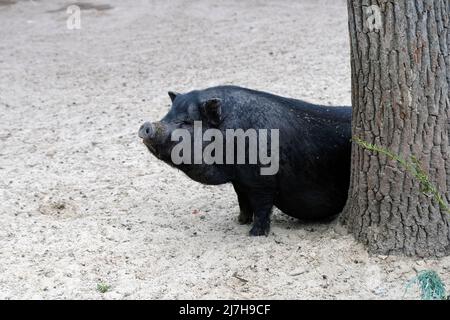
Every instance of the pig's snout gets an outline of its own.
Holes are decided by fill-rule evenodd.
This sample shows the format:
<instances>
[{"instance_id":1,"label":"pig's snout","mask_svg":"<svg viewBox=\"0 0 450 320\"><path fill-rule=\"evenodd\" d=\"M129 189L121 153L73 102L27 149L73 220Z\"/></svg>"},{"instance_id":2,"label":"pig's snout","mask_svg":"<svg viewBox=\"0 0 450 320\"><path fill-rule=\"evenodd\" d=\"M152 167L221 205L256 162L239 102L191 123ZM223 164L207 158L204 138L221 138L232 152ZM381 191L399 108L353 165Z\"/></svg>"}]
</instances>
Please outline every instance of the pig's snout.
<instances>
[{"instance_id":1,"label":"pig's snout","mask_svg":"<svg viewBox=\"0 0 450 320\"><path fill-rule=\"evenodd\" d=\"M153 124L149 122L145 122L140 128L138 133L139 137L145 140L154 138L155 134L155 130Z\"/></svg>"}]
</instances>

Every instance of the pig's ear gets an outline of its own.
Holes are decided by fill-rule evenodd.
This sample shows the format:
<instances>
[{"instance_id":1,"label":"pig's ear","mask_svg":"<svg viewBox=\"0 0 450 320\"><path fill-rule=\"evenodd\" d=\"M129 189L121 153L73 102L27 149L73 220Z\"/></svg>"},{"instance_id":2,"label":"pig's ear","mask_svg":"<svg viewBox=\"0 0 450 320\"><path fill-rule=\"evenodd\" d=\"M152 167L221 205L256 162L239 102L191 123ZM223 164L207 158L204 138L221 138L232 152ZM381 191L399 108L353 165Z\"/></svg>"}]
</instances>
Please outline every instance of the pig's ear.
<instances>
[{"instance_id":1,"label":"pig's ear","mask_svg":"<svg viewBox=\"0 0 450 320\"><path fill-rule=\"evenodd\" d=\"M171 91L169 91L168 94L172 102L173 102L178 95L179 95L179 93Z\"/></svg>"},{"instance_id":2,"label":"pig's ear","mask_svg":"<svg viewBox=\"0 0 450 320\"><path fill-rule=\"evenodd\" d=\"M221 122L222 116L221 104L221 100L217 98L212 98L201 104L200 109L201 114L213 125L217 125Z\"/></svg>"}]
</instances>

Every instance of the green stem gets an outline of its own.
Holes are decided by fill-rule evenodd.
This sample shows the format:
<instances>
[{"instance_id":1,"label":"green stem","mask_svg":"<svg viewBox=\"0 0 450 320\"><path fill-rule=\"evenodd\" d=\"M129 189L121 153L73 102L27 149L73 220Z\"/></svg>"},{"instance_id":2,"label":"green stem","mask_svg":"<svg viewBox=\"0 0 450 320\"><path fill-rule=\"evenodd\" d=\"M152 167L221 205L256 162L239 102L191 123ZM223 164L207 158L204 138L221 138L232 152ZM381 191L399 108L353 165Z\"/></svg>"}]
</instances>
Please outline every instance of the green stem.
<instances>
[{"instance_id":1,"label":"green stem","mask_svg":"<svg viewBox=\"0 0 450 320\"><path fill-rule=\"evenodd\" d=\"M389 150L370 143L361 139L358 137L354 136L352 140L357 144L364 149L371 151L377 152L386 156L391 159L396 161L408 172L419 181L422 193L427 196L431 194L434 198L439 204L441 208L445 210L448 213L450 213L450 209L437 189L432 183L430 179L426 173L421 167L419 160L415 156L411 156L411 160L408 161L395 154Z\"/></svg>"}]
</instances>

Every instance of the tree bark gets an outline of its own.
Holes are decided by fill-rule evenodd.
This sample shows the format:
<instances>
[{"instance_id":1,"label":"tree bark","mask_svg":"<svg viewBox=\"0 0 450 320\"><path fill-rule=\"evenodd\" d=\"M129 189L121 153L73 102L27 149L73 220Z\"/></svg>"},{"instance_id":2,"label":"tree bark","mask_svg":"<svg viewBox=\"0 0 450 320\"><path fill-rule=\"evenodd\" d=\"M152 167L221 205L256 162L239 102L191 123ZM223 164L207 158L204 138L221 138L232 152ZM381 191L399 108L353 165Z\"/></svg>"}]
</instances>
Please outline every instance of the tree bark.
<instances>
[{"instance_id":1,"label":"tree bark","mask_svg":"<svg viewBox=\"0 0 450 320\"><path fill-rule=\"evenodd\" d=\"M450 104L449 99L450 65L450 41L449 28L450 0L348 0L349 25L351 50L352 90L352 104L353 108L352 129L354 136L387 149L405 159L414 156L418 158L424 170L443 197L448 200L448 177L450 172L448 124ZM370 251L383 254L398 253L420 256L442 256L450 253L450 214L441 208L435 199L422 193L419 182L396 162L379 153L366 150L353 143L352 148L352 167L348 202L340 218L356 238L368 246ZM381 20L374 23L378 12Z\"/></svg>"}]
</instances>

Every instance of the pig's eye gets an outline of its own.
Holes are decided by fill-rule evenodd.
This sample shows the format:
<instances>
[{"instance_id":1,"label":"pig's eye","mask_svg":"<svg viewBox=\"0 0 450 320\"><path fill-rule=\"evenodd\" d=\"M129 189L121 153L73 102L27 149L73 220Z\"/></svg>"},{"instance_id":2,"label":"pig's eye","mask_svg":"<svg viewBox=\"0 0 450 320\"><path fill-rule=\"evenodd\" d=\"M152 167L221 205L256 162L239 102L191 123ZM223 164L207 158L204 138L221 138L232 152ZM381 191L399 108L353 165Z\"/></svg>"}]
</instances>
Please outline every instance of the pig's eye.
<instances>
[{"instance_id":1,"label":"pig's eye","mask_svg":"<svg viewBox=\"0 0 450 320\"><path fill-rule=\"evenodd\" d=\"M186 125L192 125L193 123L193 121L188 119L182 119L184 120L180 120L176 121L177 124Z\"/></svg>"}]
</instances>

